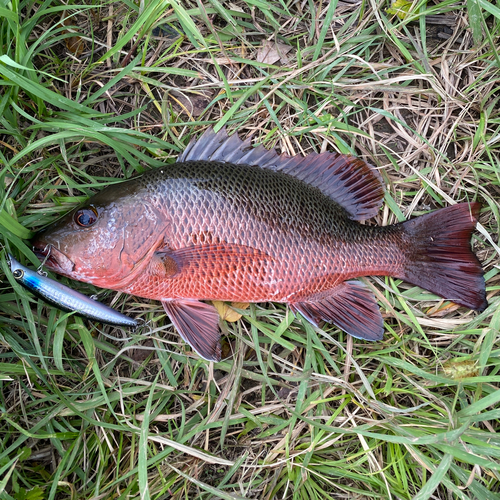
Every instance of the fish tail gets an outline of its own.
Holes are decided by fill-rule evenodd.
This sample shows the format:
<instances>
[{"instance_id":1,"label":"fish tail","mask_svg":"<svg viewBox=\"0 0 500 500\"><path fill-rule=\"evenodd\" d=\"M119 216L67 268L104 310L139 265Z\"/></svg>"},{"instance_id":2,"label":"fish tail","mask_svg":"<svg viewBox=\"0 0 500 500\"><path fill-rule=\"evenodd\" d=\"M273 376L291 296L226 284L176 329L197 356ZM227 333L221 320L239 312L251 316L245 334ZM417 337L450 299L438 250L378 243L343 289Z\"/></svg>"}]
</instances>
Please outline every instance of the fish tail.
<instances>
[{"instance_id":1,"label":"fish tail","mask_svg":"<svg viewBox=\"0 0 500 500\"><path fill-rule=\"evenodd\" d=\"M458 304L482 312L487 306L485 284L482 267L471 248L470 239L478 218L481 204L476 202L457 204L410 220L402 224L408 248L403 278L407 281L430 291Z\"/></svg>"}]
</instances>

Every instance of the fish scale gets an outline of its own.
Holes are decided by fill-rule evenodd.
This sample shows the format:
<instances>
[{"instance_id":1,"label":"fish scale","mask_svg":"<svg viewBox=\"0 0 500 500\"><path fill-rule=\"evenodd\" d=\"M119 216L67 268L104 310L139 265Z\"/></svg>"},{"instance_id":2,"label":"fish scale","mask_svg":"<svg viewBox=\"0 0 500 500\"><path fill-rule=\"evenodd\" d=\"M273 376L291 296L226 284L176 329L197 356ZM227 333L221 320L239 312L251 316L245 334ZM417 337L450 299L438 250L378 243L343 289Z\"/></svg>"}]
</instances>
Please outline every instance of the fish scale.
<instances>
[{"instance_id":1,"label":"fish scale","mask_svg":"<svg viewBox=\"0 0 500 500\"><path fill-rule=\"evenodd\" d=\"M180 334L204 359L217 361L221 358L219 318L213 306L203 301L222 300L241 302L281 301L315 325L327 320L355 337L374 341L383 338L384 323L373 294L365 285L354 279L360 276L389 275L413 283L456 303L477 310L483 310L487 306L482 268L470 247L470 239L480 211L480 203L464 203L442 209L399 224L384 227L361 224L363 220L376 215L383 201L384 191L381 176L374 168L355 157L333 153L287 156L226 134L208 129L200 139L191 142L176 164L153 170L133 179L108 187L37 235L33 242L35 252L51 269L74 279L160 301Z\"/></svg>"}]
</instances>

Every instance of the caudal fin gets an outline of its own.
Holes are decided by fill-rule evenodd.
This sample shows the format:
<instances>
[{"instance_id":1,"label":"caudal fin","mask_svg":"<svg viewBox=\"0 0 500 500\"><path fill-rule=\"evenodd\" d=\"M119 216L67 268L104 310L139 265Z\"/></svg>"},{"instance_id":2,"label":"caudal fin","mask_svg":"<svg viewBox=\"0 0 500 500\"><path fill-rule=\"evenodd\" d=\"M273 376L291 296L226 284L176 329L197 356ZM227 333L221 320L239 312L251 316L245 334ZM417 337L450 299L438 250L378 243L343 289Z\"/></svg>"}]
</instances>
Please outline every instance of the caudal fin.
<instances>
[{"instance_id":1,"label":"caudal fin","mask_svg":"<svg viewBox=\"0 0 500 500\"><path fill-rule=\"evenodd\" d=\"M475 310L482 311L487 307L483 270L477 258L471 249L470 241L472 232L476 224L481 206L480 203L462 203L427 214L408 221L403 224L409 246L403 278L407 281L430 291L458 304Z\"/></svg>"}]
</instances>

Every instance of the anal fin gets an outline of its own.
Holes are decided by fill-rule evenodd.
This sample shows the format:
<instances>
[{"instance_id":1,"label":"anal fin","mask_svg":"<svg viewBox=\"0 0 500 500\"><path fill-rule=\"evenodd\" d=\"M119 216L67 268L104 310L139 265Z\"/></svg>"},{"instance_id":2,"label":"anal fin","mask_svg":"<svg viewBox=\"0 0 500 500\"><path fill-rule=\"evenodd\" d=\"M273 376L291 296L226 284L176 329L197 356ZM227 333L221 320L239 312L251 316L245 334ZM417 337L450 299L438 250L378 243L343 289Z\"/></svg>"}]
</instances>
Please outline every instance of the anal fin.
<instances>
[{"instance_id":1,"label":"anal fin","mask_svg":"<svg viewBox=\"0 0 500 500\"><path fill-rule=\"evenodd\" d=\"M219 316L214 306L195 300L180 299L176 300L162 301L162 305L182 338L205 360L218 362L221 358L221 352L219 322Z\"/></svg>"},{"instance_id":2,"label":"anal fin","mask_svg":"<svg viewBox=\"0 0 500 500\"><path fill-rule=\"evenodd\" d=\"M294 312L299 312L312 323L316 325L322 320L334 324L344 331L357 338L373 341L382 340L384 332L383 320L379 308L371 291L364 285L358 281L348 281L322 293L320 297L316 296L310 297L298 302L291 302L290 306Z\"/></svg>"}]
</instances>

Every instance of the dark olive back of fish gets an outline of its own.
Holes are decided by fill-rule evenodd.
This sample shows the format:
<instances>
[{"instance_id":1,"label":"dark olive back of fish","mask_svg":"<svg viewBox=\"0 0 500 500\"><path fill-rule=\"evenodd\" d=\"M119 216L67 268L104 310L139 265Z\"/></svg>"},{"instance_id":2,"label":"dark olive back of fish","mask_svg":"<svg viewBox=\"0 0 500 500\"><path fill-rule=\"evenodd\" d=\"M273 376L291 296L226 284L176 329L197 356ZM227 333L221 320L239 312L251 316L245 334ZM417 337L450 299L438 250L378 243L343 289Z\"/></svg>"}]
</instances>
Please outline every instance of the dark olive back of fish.
<instances>
[{"instance_id":1,"label":"dark olive back of fish","mask_svg":"<svg viewBox=\"0 0 500 500\"><path fill-rule=\"evenodd\" d=\"M336 238L343 241L355 241L367 232L361 226L350 219L344 209L317 189L291 176L253 166L225 164L217 162L196 161L175 164L163 169L149 172L139 179L147 192L154 193L155 203L171 210L175 218L174 226L176 231L190 233L208 224L235 240L236 234L229 234L228 226L234 226L237 230L237 239L250 245L260 240L262 236L254 232L254 228L246 225L250 221L263 229L272 230L293 238L299 237L326 243L325 238Z\"/></svg>"}]
</instances>

